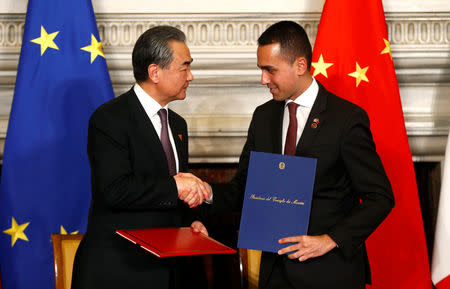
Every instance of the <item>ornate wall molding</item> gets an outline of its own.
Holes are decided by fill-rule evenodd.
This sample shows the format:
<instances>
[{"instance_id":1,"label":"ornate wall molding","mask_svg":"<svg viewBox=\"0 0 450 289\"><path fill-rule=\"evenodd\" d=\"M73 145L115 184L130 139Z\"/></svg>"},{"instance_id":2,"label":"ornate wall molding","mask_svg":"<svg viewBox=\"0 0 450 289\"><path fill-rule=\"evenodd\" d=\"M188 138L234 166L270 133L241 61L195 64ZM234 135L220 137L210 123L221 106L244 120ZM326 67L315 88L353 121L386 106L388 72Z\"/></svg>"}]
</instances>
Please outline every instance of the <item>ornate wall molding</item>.
<instances>
[{"instance_id":1,"label":"ornate wall molding","mask_svg":"<svg viewBox=\"0 0 450 289\"><path fill-rule=\"evenodd\" d=\"M313 43L314 41L320 19L320 13L296 13L290 14L277 13L273 14L100 14L96 15L100 34L105 47L132 47L138 36L144 31L152 26L165 24L178 27L185 32L191 47L249 47L253 48L256 43L256 39L265 28L274 22L284 19L297 21L304 26ZM430 47L437 49L450 48L450 13L441 12L439 13L386 13L387 24L390 37L391 45L404 46L410 46L416 49L426 50ZM25 14L0 14L0 47L20 47L22 39L25 18Z\"/></svg>"},{"instance_id":2,"label":"ornate wall molding","mask_svg":"<svg viewBox=\"0 0 450 289\"><path fill-rule=\"evenodd\" d=\"M415 14L403 13L399 14L393 13L387 13L386 18L390 41L392 45L403 46L410 46L420 50L425 50L431 47L438 49L450 48L450 13L431 13L423 14L413 13Z\"/></svg>"},{"instance_id":3,"label":"ornate wall molding","mask_svg":"<svg viewBox=\"0 0 450 289\"><path fill-rule=\"evenodd\" d=\"M16 47L20 48L22 41L23 34L25 22L25 15L21 14L0 14L0 47L3 48Z\"/></svg>"},{"instance_id":4,"label":"ornate wall molding","mask_svg":"<svg viewBox=\"0 0 450 289\"><path fill-rule=\"evenodd\" d=\"M254 13L194 14L178 14L96 14L97 22L115 92L118 94L128 89L133 82L131 70L131 50L138 36L149 27L164 24L176 26L186 33L194 60L193 67L195 78L188 93L188 103L174 103L173 107L187 119L191 136L191 161L197 162L236 161L242 147L251 115L255 106L271 97L259 83L260 73L256 67L256 38L272 23L281 20L297 21L304 26L313 43L315 39L320 19L320 13L292 13L258 14ZM432 160L443 157L450 120L450 12L428 13L391 13L386 13L387 26L401 94L407 130L412 151L417 160ZM25 20L25 14L0 14L0 148L6 132Z\"/></svg>"}]
</instances>

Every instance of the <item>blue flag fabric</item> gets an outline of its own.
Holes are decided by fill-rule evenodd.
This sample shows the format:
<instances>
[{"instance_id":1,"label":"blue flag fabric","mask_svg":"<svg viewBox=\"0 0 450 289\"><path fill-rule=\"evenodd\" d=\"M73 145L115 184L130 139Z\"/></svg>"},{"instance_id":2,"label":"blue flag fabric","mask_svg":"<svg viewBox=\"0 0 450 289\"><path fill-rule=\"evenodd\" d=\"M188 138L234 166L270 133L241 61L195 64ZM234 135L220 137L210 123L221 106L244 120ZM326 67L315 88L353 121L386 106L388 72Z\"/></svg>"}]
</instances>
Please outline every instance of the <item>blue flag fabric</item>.
<instances>
[{"instance_id":1,"label":"blue flag fabric","mask_svg":"<svg viewBox=\"0 0 450 289\"><path fill-rule=\"evenodd\" d=\"M0 270L3 289L54 288L51 233L69 233L85 231L90 200L90 172L86 149L88 122L90 116L97 107L114 96L90 0L67 1L53 0L29 0L22 47L13 102L6 139L0 189Z\"/></svg>"}]
</instances>

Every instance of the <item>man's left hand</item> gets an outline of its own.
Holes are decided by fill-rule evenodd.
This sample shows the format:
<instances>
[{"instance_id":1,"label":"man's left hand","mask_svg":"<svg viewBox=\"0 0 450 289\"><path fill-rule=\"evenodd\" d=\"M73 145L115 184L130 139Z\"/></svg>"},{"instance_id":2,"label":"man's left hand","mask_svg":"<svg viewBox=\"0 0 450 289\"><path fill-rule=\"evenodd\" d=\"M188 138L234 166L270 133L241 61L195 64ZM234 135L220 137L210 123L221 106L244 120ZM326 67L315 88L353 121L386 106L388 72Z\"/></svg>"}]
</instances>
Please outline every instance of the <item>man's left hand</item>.
<instances>
[{"instance_id":1,"label":"man's left hand","mask_svg":"<svg viewBox=\"0 0 450 289\"><path fill-rule=\"evenodd\" d=\"M277 252L280 255L290 252L295 252L288 255L288 259L297 259L300 261L304 261L308 259L321 256L327 253L337 246L337 245L334 241L328 234L317 236L310 236L306 235L289 237L280 239L279 242L280 244L289 243L297 243L281 249Z\"/></svg>"},{"instance_id":2,"label":"man's left hand","mask_svg":"<svg viewBox=\"0 0 450 289\"><path fill-rule=\"evenodd\" d=\"M198 221L194 221L191 225L191 229L196 233L201 233L207 236L209 235L207 230L205 226L204 226L202 222Z\"/></svg>"}]
</instances>

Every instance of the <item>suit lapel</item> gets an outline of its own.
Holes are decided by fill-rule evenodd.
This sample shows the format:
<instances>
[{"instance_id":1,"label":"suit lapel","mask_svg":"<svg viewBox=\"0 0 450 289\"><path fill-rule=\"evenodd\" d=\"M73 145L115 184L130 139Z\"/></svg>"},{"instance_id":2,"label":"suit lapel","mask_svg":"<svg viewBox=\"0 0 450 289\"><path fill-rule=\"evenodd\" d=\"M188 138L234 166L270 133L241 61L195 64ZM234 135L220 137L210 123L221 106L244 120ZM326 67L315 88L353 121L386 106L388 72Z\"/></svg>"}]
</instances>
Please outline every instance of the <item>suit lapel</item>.
<instances>
[{"instance_id":1,"label":"suit lapel","mask_svg":"<svg viewBox=\"0 0 450 289\"><path fill-rule=\"evenodd\" d=\"M168 168L167 161L164 150L162 144L154 127L151 121L137 97L133 89L129 92L133 95L129 99L129 104L131 115L134 120L139 134L142 140L153 153L151 154L155 161L166 167L166 171L168 172Z\"/></svg>"},{"instance_id":2,"label":"suit lapel","mask_svg":"<svg viewBox=\"0 0 450 289\"><path fill-rule=\"evenodd\" d=\"M280 140L282 140L282 130L283 122L284 108L285 102L283 101L274 101L275 105L274 106L274 111L271 115L274 117L270 123L272 125L271 130L273 133L272 135L273 153L282 154L282 144Z\"/></svg>"},{"instance_id":3,"label":"suit lapel","mask_svg":"<svg viewBox=\"0 0 450 289\"><path fill-rule=\"evenodd\" d=\"M300 139L297 145L296 150L296 155L301 154L307 151L313 142L320 130L326 120L326 116L324 112L326 108L326 104L327 100L326 96L326 92L322 85L319 83L319 91L310 113L307 120L303 131Z\"/></svg>"}]
</instances>

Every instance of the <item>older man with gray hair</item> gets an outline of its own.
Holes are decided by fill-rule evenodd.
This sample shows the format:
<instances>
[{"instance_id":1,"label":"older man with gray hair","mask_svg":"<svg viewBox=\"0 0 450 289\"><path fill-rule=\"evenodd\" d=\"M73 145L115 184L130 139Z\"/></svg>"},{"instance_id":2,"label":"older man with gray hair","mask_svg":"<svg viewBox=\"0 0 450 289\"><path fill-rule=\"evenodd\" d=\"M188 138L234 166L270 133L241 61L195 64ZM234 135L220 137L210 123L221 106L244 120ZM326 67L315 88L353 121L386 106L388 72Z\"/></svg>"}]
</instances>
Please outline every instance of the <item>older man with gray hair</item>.
<instances>
[{"instance_id":1,"label":"older man with gray hair","mask_svg":"<svg viewBox=\"0 0 450 289\"><path fill-rule=\"evenodd\" d=\"M189 209L199 205L211 198L211 187L193 175L186 173L188 162L188 143L187 126L185 120L166 106L170 101L185 99L188 85L194 79L190 69L192 59L183 32L171 26L158 26L148 30L141 35L135 45L132 57L134 76L137 82L132 89L98 108L92 115L89 123L88 148L92 179L92 198L87 231L77 251L74 264L72 288L76 289L103 288L180 288L182 283L180 276L180 260L157 258L115 234L115 230L120 229L191 226L207 234L206 230L200 222L192 222Z\"/></svg>"}]
</instances>

